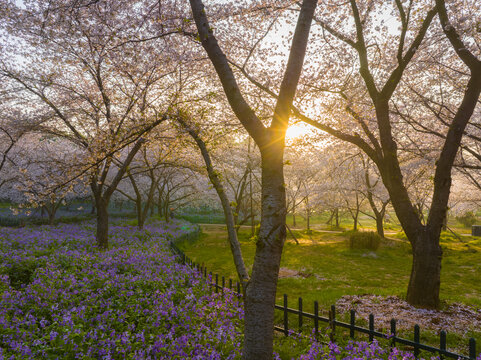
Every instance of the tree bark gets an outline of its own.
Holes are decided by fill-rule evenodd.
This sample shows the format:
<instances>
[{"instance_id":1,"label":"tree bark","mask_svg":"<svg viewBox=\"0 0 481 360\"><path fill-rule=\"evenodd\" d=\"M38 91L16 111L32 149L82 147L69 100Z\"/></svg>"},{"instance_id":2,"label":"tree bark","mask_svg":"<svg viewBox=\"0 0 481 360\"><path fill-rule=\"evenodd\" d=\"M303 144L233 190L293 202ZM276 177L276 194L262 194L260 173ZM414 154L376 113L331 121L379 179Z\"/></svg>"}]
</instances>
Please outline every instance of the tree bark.
<instances>
[{"instance_id":1,"label":"tree bark","mask_svg":"<svg viewBox=\"0 0 481 360\"><path fill-rule=\"evenodd\" d=\"M418 239L413 247L413 260L411 274L408 289L407 300L411 305L427 308L431 308L435 309L439 307L439 297L442 251L438 241L439 235L434 235L428 230L419 233Z\"/></svg>"},{"instance_id":2,"label":"tree bark","mask_svg":"<svg viewBox=\"0 0 481 360\"><path fill-rule=\"evenodd\" d=\"M93 215L96 213L96 207L95 198L93 197L91 197L91 207L90 214Z\"/></svg>"},{"instance_id":3,"label":"tree bark","mask_svg":"<svg viewBox=\"0 0 481 360\"><path fill-rule=\"evenodd\" d=\"M108 202L100 196L99 197L96 202L97 218L96 216L97 222L97 229L96 234L97 244L100 249L104 250L108 249L109 243L108 239L109 225Z\"/></svg>"},{"instance_id":4,"label":"tree bark","mask_svg":"<svg viewBox=\"0 0 481 360\"><path fill-rule=\"evenodd\" d=\"M247 287L245 302L245 325L243 359L271 359L273 352L273 342L274 308L278 275L282 251L286 236L285 221L286 217L285 196L282 161L282 151L271 150L262 152L262 216L251 279Z\"/></svg>"},{"instance_id":5,"label":"tree bark","mask_svg":"<svg viewBox=\"0 0 481 360\"><path fill-rule=\"evenodd\" d=\"M50 213L49 211L48 217L48 221L49 225L53 225L54 224L55 216L55 211L51 211Z\"/></svg>"},{"instance_id":6,"label":"tree bark","mask_svg":"<svg viewBox=\"0 0 481 360\"><path fill-rule=\"evenodd\" d=\"M380 215L380 213L377 213L375 216L376 223L376 227L378 235L382 238L384 238L383 220L383 216Z\"/></svg>"},{"instance_id":7,"label":"tree bark","mask_svg":"<svg viewBox=\"0 0 481 360\"><path fill-rule=\"evenodd\" d=\"M109 244L108 237L109 221L108 206L113 193L122 179L134 157L141 147L145 140L141 138L137 141L129 152L122 165L117 172L112 182L108 185L104 182L107 175L104 169L100 182L95 175L90 184L95 203L97 214L97 227L96 238L98 246L102 251L108 249Z\"/></svg>"}]
</instances>

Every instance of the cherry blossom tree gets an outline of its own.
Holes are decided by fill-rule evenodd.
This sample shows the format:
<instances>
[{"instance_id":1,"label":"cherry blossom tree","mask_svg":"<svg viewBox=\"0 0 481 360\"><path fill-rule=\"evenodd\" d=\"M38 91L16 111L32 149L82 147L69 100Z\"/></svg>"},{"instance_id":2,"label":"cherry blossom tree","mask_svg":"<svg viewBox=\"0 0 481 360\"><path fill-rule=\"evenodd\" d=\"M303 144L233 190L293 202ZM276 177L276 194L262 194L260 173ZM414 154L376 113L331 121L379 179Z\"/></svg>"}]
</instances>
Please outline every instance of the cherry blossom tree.
<instances>
[{"instance_id":1,"label":"cherry blossom tree","mask_svg":"<svg viewBox=\"0 0 481 360\"><path fill-rule=\"evenodd\" d=\"M10 2L2 2L2 17L10 37L0 62L0 73L15 82L21 90L16 95L29 100L30 112L44 120L36 127L45 133L69 140L84 152L75 160L78 166L70 168L73 172L52 187L62 187L62 183L88 172L97 212L97 241L100 248L108 248L108 205L112 195L144 141L142 136L168 118L168 114L179 90L178 79L172 76L178 65L179 56L167 42L166 37L174 31L169 27L153 28L146 23L144 14L146 3L107 1L90 3L53 1L45 2L30 2L20 5ZM145 41L144 37L157 40ZM123 165L112 166L115 162ZM155 48L152 41L157 41ZM155 36L149 37L154 32Z\"/></svg>"},{"instance_id":2,"label":"cherry blossom tree","mask_svg":"<svg viewBox=\"0 0 481 360\"><path fill-rule=\"evenodd\" d=\"M474 19L460 28L461 18L452 23L448 18L479 11L479 2L473 1L451 4L446 8L444 1L428 2L401 2L387 3L379 1L365 2L352 0L343 4L323 3L315 17L314 39L311 48L313 52L308 54L305 74L293 113L301 120L340 139L358 146L376 165L391 199L393 207L413 248L413 265L406 299L413 305L438 308L442 251L439 242L440 231L445 220L451 184L451 171L465 129L476 107L481 89L478 30ZM434 185L426 224L422 223L418 211L410 198L401 167L402 158L409 152L408 143L412 143L407 126L398 110L402 106L410 106L412 91L403 79L412 78L425 85L423 91L429 93L432 89L427 71L421 77L417 71L422 64L423 55L441 52L451 55L449 59L456 62L453 73L462 89L454 112L449 114L444 139L437 147ZM275 98L279 98L278 92L271 88L245 69L241 69L247 79ZM319 53L319 49L325 49L321 60L314 52ZM413 113L421 120L428 113ZM386 23L386 14L396 21ZM455 72L458 65L464 68L464 72ZM436 76L437 69L430 67L431 74Z\"/></svg>"},{"instance_id":3,"label":"cherry blossom tree","mask_svg":"<svg viewBox=\"0 0 481 360\"><path fill-rule=\"evenodd\" d=\"M261 153L262 183L261 221L252 273L246 288L245 305L245 323L243 357L247 359L271 359L273 354L273 334L275 295L282 251L286 236L285 222L286 212L286 204L283 171L283 156L285 140L285 134L290 116L290 109L302 69L310 27L317 1L304 0L292 41L292 45L279 92L279 98L275 106L270 126L266 127L245 99L227 59L216 38L207 16L206 10L200 0L191 0L190 4L198 33L198 37L218 75L226 96L234 113L256 143Z\"/></svg>"},{"instance_id":4,"label":"cherry blossom tree","mask_svg":"<svg viewBox=\"0 0 481 360\"><path fill-rule=\"evenodd\" d=\"M478 101L481 88L481 62L476 56L476 45L470 46L469 34L459 32L449 21L444 1L438 0L435 5L395 2L395 10L399 17L400 31L393 37L389 35L384 37L389 43L380 41L380 33L376 33L368 28L379 26L376 16L384 5L371 3L365 4L350 1L349 8L354 31L338 32L332 20L324 20L321 14L318 22L324 31L330 34L336 44L343 44L357 56L361 81L358 85L363 85L372 110L363 109L362 99L354 100L352 93L348 95L340 88L339 95L346 100L345 110L359 125L364 137L331 127L306 118L307 122L360 147L376 163L390 196L393 206L413 248L413 265L406 299L413 305L438 308L442 249L439 244L440 231L445 220L451 184L451 170L462 139L463 133ZM418 50L423 51L423 44L428 51L433 46L440 46L437 42L439 31L428 31L436 15L439 16L442 30L454 50L469 72L464 78L464 92L455 113L450 116L445 139L437 158L432 199L426 224L422 223L419 214L410 197L401 169L398 144L402 141L396 137L395 115L391 111L392 103L402 102L401 81L405 72L409 72L408 64L417 60L415 56ZM387 61L380 63L377 57L379 48L386 49L382 54ZM389 61L390 51L395 55L395 62ZM420 24L415 27L413 20ZM395 48L388 44L396 44ZM338 17L343 22L345 18Z\"/></svg>"},{"instance_id":5,"label":"cherry blossom tree","mask_svg":"<svg viewBox=\"0 0 481 360\"><path fill-rule=\"evenodd\" d=\"M65 187L58 187L52 190L51 184L61 178L68 176L70 168L75 165L70 161L75 157L76 149L66 140L53 137L47 137L41 134L30 133L24 136L18 144L18 159L15 170L16 172L14 187L23 194L24 201L20 204L23 209L30 209L29 212L39 208L47 213L48 217L48 221L51 226L54 222L56 213L60 206L73 198L85 196L88 191L84 178L78 178L74 181L70 182ZM32 148L32 144L35 144L35 152Z\"/></svg>"}]
</instances>

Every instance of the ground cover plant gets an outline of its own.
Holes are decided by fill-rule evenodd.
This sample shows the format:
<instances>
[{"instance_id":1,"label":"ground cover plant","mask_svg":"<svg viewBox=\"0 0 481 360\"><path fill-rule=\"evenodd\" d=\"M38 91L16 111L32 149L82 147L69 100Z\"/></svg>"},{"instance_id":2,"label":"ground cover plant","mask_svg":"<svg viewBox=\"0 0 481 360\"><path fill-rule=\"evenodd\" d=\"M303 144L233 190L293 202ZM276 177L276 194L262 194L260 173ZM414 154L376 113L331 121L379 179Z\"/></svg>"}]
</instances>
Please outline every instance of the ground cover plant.
<instances>
[{"instance_id":1,"label":"ground cover plant","mask_svg":"<svg viewBox=\"0 0 481 360\"><path fill-rule=\"evenodd\" d=\"M29 227L18 229L0 228L0 359L42 358L47 359L118 359L122 358L143 359L174 359L189 358L206 359L237 358L240 350L242 309L235 297L226 295L222 298L207 291L205 283L195 271L178 263L168 248L168 240L184 236L195 229L184 223L161 224L157 222L146 227L145 231L138 231L132 226L112 225L110 250L102 252L96 250L93 224Z\"/></svg>"}]
</instances>

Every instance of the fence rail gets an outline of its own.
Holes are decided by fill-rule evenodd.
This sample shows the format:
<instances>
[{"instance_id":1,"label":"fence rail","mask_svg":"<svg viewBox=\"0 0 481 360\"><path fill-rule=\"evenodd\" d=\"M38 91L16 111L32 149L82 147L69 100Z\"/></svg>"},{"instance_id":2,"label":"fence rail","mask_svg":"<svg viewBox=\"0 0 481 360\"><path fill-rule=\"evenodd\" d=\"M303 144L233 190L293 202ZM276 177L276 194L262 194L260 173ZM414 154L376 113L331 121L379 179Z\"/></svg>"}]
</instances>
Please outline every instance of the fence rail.
<instances>
[{"instance_id":1,"label":"fence rail","mask_svg":"<svg viewBox=\"0 0 481 360\"><path fill-rule=\"evenodd\" d=\"M449 358L467 360L476 360L476 342L474 338L470 338L468 342L469 354L468 356L448 351L447 348L446 331L442 330L439 337L439 347L435 347L424 344L420 342L420 327L416 324L414 328L413 341L397 336L396 319L391 319L390 326L390 333L386 334L375 330L375 321L373 313L369 315L368 328L366 328L356 325L356 315L355 310L350 310L349 323L343 322L336 319L336 309L333 304L329 312L329 317L324 317L319 315L319 306L317 301L314 301L314 313L311 313L303 311L303 299L299 296L297 309L288 307L288 296L284 293L282 305L276 304L275 309L281 311L283 316L283 326L274 326L274 330L282 333L286 336L289 336L290 331L295 331L290 328L289 318L289 314L297 315L297 333L302 332L305 318L313 320L314 324L314 332L317 337L319 334L319 322L328 323L330 330L330 337L331 341L335 341L336 331L336 327L344 328L349 330L349 337L355 340L356 332L368 335L369 341L372 342L374 338L389 339L391 348L399 344L414 348L412 349L416 359L419 355L421 350L440 355L441 358ZM200 272L215 292L223 292L227 289L242 297L239 281L234 285L232 279L228 279L228 283L226 283L226 278L217 274L208 273L206 268L194 262L181 250L171 241L170 246L174 254L178 256L183 263Z\"/></svg>"}]
</instances>

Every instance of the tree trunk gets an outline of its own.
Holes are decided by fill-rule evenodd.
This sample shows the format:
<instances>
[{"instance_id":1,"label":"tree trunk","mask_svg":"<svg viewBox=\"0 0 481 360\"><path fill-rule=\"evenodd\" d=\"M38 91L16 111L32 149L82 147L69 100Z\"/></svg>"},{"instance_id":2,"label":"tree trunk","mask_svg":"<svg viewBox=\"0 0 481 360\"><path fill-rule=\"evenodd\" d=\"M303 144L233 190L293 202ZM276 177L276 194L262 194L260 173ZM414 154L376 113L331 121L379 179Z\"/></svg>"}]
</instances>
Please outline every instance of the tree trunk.
<instances>
[{"instance_id":1,"label":"tree trunk","mask_svg":"<svg viewBox=\"0 0 481 360\"><path fill-rule=\"evenodd\" d=\"M104 200L101 196L96 202L97 218L97 229L96 236L98 247L103 250L107 250L109 245L108 240L109 223L108 206L108 202Z\"/></svg>"},{"instance_id":2,"label":"tree trunk","mask_svg":"<svg viewBox=\"0 0 481 360\"><path fill-rule=\"evenodd\" d=\"M216 191L221 202L227 227L229 244L238 276L244 296L249 279L248 271L243 260L242 251L238 239L237 232L239 228L236 224L235 217L232 211L231 205L224 189L224 187L218 174L214 169L211 158L206 145L199 135L197 131L189 126L183 119L179 117L178 121L184 126L190 135L196 142L200 150L204 160L210 181Z\"/></svg>"},{"instance_id":3,"label":"tree trunk","mask_svg":"<svg viewBox=\"0 0 481 360\"><path fill-rule=\"evenodd\" d=\"M334 210L330 212L330 216L326 223L327 224L331 226L332 226L332 221L334 217L335 213L335 210Z\"/></svg>"},{"instance_id":4,"label":"tree trunk","mask_svg":"<svg viewBox=\"0 0 481 360\"><path fill-rule=\"evenodd\" d=\"M142 210L141 199L137 198L135 202L135 207L137 218L138 228L141 229L142 229L143 223L142 214Z\"/></svg>"},{"instance_id":5,"label":"tree trunk","mask_svg":"<svg viewBox=\"0 0 481 360\"><path fill-rule=\"evenodd\" d=\"M274 309L278 276L282 251L286 236L285 220L286 216L286 205L282 157L282 152L272 146L271 151L264 151L262 155L262 216L251 279L247 287L245 302L245 322L243 359L272 359L273 345Z\"/></svg>"},{"instance_id":6,"label":"tree trunk","mask_svg":"<svg viewBox=\"0 0 481 360\"><path fill-rule=\"evenodd\" d=\"M170 213L169 202L167 198L164 204L164 210L163 208L164 213L164 217L166 222L170 222Z\"/></svg>"},{"instance_id":7,"label":"tree trunk","mask_svg":"<svg viewBox=\"0 0 481 360\"><path fill-rule=\"evenodd\" d=\"M357 211L353 217L353 230L356 231L358 230L358 214Z\"/></svg>"},{"instance_id":8,"label":"tree trunk","mask_svg":"<svg viewBox=\"0 0 481 360\"><path fill-rule=\"evenodd\" d=\"M418 238L416 242L413 246L413 261L411 274L407 296L407 300L411 305L427 308L431 308L435 309L439 307L440 276L441 270L442 250L438 242L438 238L425 229Z\"/></svg>"},{"instance_id":9,"label":"tree trunk","mask_svg":"<svg viewBox=\"0 0 481 360\"><path fill-rule=\"evenodd\" d=\"M339 228L339 210L337 207L335 210L335 218L336 228Z\"/></svg>"},{"instance_id":10,"label":"tree trunk","mask_svg":"<svg viewBox=\"0 0 481 360\"><path fill-rule=\"evenodd\" d=\"M308 233L310 230L310 212L311 211L307 210L306 219L306 226Z\"/></svg>"},{"instance_id":11,"label":"tree trunk","mask_svg":"<svg viewBox=\"0 0 481 360\"><path fill-rule=\"evenodd\" d=\"M378 212L374 215L376 215L376 227L378 235L382 238L384 238L383 220L383 216Z\"/></svg>"},{"instance_id":12,"label":"tree trunk","mask_svg":"<svg viewBox=\"0 0 481 360\"><path fill-rule=\"evenodd\" d=\"M49 225L53 225L54 224L55 216L56 213L55 210L53 210L48 213L48 221Z\"/></svg>"},{"instance_id":13,"label":"tree trunk","mask_svg":"<svg viewBox=\"0 0 481 360\"><path fill-rule=\"evenodd\" d=\"M159 217L162 217L163 215L163 208L162 199L160 195L159 194L157 205L158 213Z\"/></svg>"}]
</instances>

